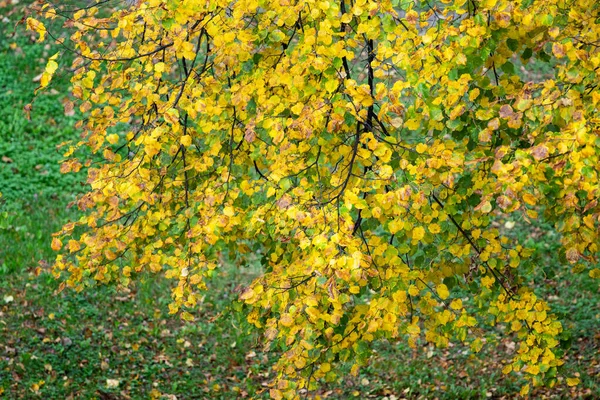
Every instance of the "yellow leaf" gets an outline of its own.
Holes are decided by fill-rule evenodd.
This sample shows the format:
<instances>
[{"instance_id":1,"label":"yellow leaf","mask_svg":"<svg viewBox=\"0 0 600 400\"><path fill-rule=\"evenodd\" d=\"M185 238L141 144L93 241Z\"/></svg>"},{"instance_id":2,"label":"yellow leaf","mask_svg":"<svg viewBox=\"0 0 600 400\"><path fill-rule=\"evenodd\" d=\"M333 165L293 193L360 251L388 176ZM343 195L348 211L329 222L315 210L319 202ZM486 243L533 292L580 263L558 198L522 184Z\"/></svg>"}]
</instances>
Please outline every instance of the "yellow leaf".
<instances>
[{"instance_id":1,"label":"yellow leaf","mask_svg":"<svg viewBox=\"0 0 600 400\"><path fill-rule=\"evenodd\" d=\"M511 322L511 329L513 332L517 332L520 331L523 325L518 321L515 320Z\"/></svg>"},{"instance_id":2,"label":"yellow leaf","mask_svg":"<svg viewBox=\"0 0 600 400\"><path fill-rule=\"evenodd\" d=\"M416 324L411 324L407 326L407 332L409 335L414 336L419 335L419 334L421 331L420 327Z\"/></svg>"},{"instance_id":3,"label":"yellow leaf","mask_svg":"<svg viewBox=\"0 0 600 400\"><path fill-rule=\"evenodd\" d=\"M428 226L428 230L433 234L437 234L441 232L441 229L439 225L435 223L433 223Z\"/></svg>"},{"instance_id":4,"label":"yellow leaf","mask_svg":"<svg viewBox=\"0 0 600 400\"><path fill-rule=\"evenodd\" d=\"M561 58L565 56L566 54L565 47L563 44L555 42L552 46L552 51L554 55L558 58Z\"/></svg>"},{"instance_id":5,"label":"yellow leaf","mask_svg":"<svg viewBox=\"0 0 600 400\"><path fill-rule=\"evenodd\" d=\"M53 238L51 245L52 250L57 251L58 251L62 248L62 244L61 240L57 238Z\"/></svg>"},{"instance_id":6,"label":"yellow leaf","mask_svg":"<svg viewBox=\"0 0 600 400\"><path fill-rule=\"evenodd\" d=\"M528 193L527 193L522 196L524 202L530 205L535 205L536 203L536 199L532 194Z\"/></svg>"},{"instance_id":7,"label":"yellow leaf","mask_svg":"<svg viewBox=\"0 0 600 400\"><path fill-rule=\"evenodd\" d=\"M478 137L479 141L483 143L488 143L491 141L492 137L492 133L489 129L485 129L480 132L479 131Z\"/></svg>"},{"instance_id":8,"label":"yellow leaf","mask_svg":"<svg viewBox=\"0 0 600 400\"><path fill-rule=\"evenodd\" d=\"M114 144L118 142L119 138L120 137L116 134L110 134L106 136L106 139L110 144Z\"/></svg>"},{"instance_id":9,"label":"yellow leaf","mask_svg":"<svg viewBox=\"0 0 600 400\"><path fill-rule=\"evenodd\" d=\"M386 179L390 178L393 174L393 172L394 172L392 167L388 165L384 165L380 168L379 173L379 175L381 179Z\"/></svg>"},{"instance_id":10,"label":"yellow leaf","mask_svg":"<svg viewBox=\"0 0 600 400\"><path fill-rule=\"evenodd\" d=\"M195 319L193 315L186 311L185 311L181 313L181 318L186 321L194 321L194 319Z\"/></svg>"},{"instance_id":11,"label":"yellow leaf","mask_svg":"<svg viewBox=\"0 0 600 400\"><path fill-rule=\"evenodd\" d=\"M462 300L460 299L454 299L450 304L450 308L455 309L453 310L458 310L462 309Z\"/></svg>"},{"instance_id":12,"label":"yellow leaf","mask_svg":"<svg viewBox=\"0 0 600 400\"><path fill-rule=\"evenodd\" d=\"M189 147L192 143L192 137L189 135L185 135L181 137L180 140L181 145L185 147Z\"/></svg>"},{"instance_id":13,"label":"yellow leaf","mask_svg":"<svg viewBox=\"0 0 600 400\"><path fill-rule=\"evenodd\" d=\"M326 92L332 93L336 91L339 85L339 83L337 80L333 79L329 80L325 83L325 89L328 91Z\"/></svg>"},{"instance_id":14,"label":"yellow leaf","mask_svg":"<svg viewBox=\"0 0 600 400\"><path fill-rule=\"evenodd\" d=\"M529 365L526 370L526 372L532 375L538 375L540 371L539 366L537 365Z\"/></svg>"},{"instance_id":15,"label":"yellow leaf","mask_svg":"<svg viewBox=\"0 0 600 400\"><path fill-rule=\"evenodd\" d=\"M255 297L255 293L251 288L247 288L240 296L240 300L249 300Z\"/></svg>"},{"instance_id":16,"label":"yellow leaf","mask_svg":"<svg viewBox=\"0 0 600 400\"><path fill-rule=\"evenodd\" d=\"M40 42L44 41L46 33L46 29L43 23L33 18L29 17L28 19L27 17L27 29L30 30L37 32L39 35L37 42Z\"/></svg>"},{"instance_id":17,"label":"yellow leaf","mask_svg":"<svg viewBox=\"0 0 600 400\"><path fill-rule=\"evenodd\" d=\"M445 284L438 284L436 288L436 291L439 297L443 300L447 299L449 296L449 290Z\"/></svg>"},{"instance_id":18,"label":"yellow leaf","mask_svg":"<svg viewBox=\"0 0 600 400\"><path fill-rule=\"evenodd\" d=\"M56 61L57 57L58 57L59 53L55 53L52 57L50 57L45 68L45 71L50 74L53 75L58 68L58 65Z\"/></svg>"},{"instance_id":19,"label":"yellow leaf","mask_svg":"<svg viewBox=\"0 0 600 400\"><path fill-rule=\"evenodd\" d=\"M229 217L233 217L235 214L235 210L233 207L229 206L228 206L223 209L223 214Z\"/></svg>"},{"instance_id":20,"label":"yellow leaf","mask_svg":"<svg viewBox=\"0 0 600 400\"><path fill-rule=\"evenodd\" d=\"M489 288L494 284L495 280L495 278L491 276L485 276L481 279L481 283L484 287Z\"/></svg>"},{"instance_id":21,"label":"yellow leaf","mask_svg":"<svg viewBox=\"0 0 600 400\"><path fill-rule=\"evenodd\" d=\"M570 377L566 379L567 385L571 387L574 386L578 385L580 383L580 379L576 377Z\"/></svg>"},{"instance_id":22,"label":"yellow leaf","mask_svg":"<svg viewBox=\"0 0 600 400\"><path fill-rule=\"evenodd\" d=\"M492 210L492 206L490 202L488 201L486 201L482 203L476 209L476 210L478 209L483 213L488 213Z\"/></svg>"},{"instance_id":23,"label":"yellow leaf","mask_svg":"<svg viewBox=\"0 0 600 400\"><path fill-rule=\"evenodd\" d=\"M419 292L418 288L414 285L410 285L408 291L409 295L413 296L417 296L419 293Z\"/></svg>"},{"instance_id":24,"label":"yellow leaf","mask_svg":"<svg viewBox=\"0 0 600 400\"><path fill-rule=\"evenodd\" d=\"M180 115L178 109L172 108L171 108L164 113L164 118L169 124L173 125L177 125L179 122L179 117Z\"/></svg>"},{"instance_id":25,"label":"yellow leaf","mask_svg":"<svg viewBox=\"0 0 600 400\"><path fill-rule=\"evenodd\" d=\"M283 326L288 327L292 326L294 322L294 320L291 316L290 314L286 313L287 314L283 314L280 318L279 321Z\"/></svg>"},{"instance_id":26,"label":"yellow leaf","mask_svg":"<svg viewBox=\"0 0 600 400\"><path fill-rule=\"evenodd\" d=\"M59 54L60 53L57 53L51 57L48 61L41 79L40 84L42 88L48 86L54 74L58 67L58 65L56 61L55 61Z\"/></svg>"},{"instance_id":27,"label":"yellow leaf","mask_svg":"<svg viewBox=\"0 0 600 400\"><path fill-rule=\"evenodd\" d=\"M412 238L415 240L421 240L424 238L425 232L424 228L420 226L417 227L412 230Z\"/></svg>"},{"instance_id":28,"label":"yellow leaf","mask_svg":"<svg viewBox=\"0 0 600 400\"><path fill-rule=\"evenodd\" d=\"M43 88L49 85L51 78L53 77L46 72L45 71L42 75L40 82L40 86Z\"/></svg>"},{"instance_id":29,"label":"yellow leaf","mask_svg":"<svg viewBox=\"0 0 600 400\"><path fill-rule=\"evenodd\" d=\"M420 119L413 118L408 120L407 120L404 125L407 129L414 131L418 129L420 125Z\"/></svg>"},{"instance_id":30,"label":"yellow leaf","mask_svg":"<svg viewBox=\"0 0 600 400\"><path fill-rule=\"evenodd\" d=\"M537 211L529 209L526 212L527 216L532 219L537 219L538 215Z\"/></svg>"}]
</instances>

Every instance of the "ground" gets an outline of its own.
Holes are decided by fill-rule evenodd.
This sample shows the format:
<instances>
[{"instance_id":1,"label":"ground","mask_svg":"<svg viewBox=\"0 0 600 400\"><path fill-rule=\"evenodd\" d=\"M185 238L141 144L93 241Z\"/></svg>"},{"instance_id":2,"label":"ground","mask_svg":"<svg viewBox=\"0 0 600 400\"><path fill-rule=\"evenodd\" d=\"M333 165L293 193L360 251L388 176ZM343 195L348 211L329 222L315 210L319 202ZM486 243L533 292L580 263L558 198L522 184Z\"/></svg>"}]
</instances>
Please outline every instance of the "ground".
<instances>
[{"instance_id":1,"label":"ground","mask_svg":"<svg viewBox=\"0 0 600 400\"><path fill-rule=\"evenodd\" d=\"M68 205L85 188L83 175L62 175L59 171L60 152L56 146L77 136L74 124L79 115L63 105L68 101L69 81L66 75L57 75L49 90L33 98L47 57L58 51L56 47L35 42L35 35L26 33L23 24L16 24L24 15L23 1L0 0L0 191L4 194L0 206L0 399L64 398L131 399L154 397L167 399L259 398L268 396L269 366L277 354L263 351L259 337L234 308L240 287L251 279L257 269L230 265L224 266L203 301L194 323L184 322L168 313L169 294L168 283L155 275L144 276L128 288L100 286L82 293L66 290L58 292L59 284L48 272L54 255L50 248L50 236L64 223L77 217L78 211ZM415 398L513 398L523 383L517 375L502 375L501 368L515 350L514 339L497 331L497 343L487 343L477 356L459 342L444 350L425 346L412 351L404 342L378 344L369 365L361 370L358 377L347 375L340 382L327 384L315 394L326 398ZM555 259L557 238L550 226L510 220L503 228L539 249L537 265L543 265L531 275L537 293L547 298L569 332L562 343L567 356L563 376L580 376L581 385L568 387L562 378L554 388L537 388L530 394L534 398L600 398L600 308L598 283L584 275L573 275L569 267ZM69 59L61 55L60 66L66 66Z\"/></svg>"}]
</instances>

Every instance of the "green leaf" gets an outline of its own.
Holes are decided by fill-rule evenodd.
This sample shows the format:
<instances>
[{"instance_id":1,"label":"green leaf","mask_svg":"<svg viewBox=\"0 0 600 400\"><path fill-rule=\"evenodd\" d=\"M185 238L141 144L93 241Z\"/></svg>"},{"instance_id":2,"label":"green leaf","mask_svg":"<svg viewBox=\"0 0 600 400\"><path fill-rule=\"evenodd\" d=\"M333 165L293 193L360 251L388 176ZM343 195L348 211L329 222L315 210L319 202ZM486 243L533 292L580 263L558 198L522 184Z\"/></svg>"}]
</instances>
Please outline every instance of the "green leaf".
<instances>
[{"instance_id":1,"label":"green leaf","mask_svg":"<svg viewBox=\"0 0 600 400\"><path fill-rule=\"evenodd\" d=\"M516 39L512 39L510 38L508 39L507 39L506 43L509 49L514 52L519 48L520 44Z\"/></svg>"}]
</instances>

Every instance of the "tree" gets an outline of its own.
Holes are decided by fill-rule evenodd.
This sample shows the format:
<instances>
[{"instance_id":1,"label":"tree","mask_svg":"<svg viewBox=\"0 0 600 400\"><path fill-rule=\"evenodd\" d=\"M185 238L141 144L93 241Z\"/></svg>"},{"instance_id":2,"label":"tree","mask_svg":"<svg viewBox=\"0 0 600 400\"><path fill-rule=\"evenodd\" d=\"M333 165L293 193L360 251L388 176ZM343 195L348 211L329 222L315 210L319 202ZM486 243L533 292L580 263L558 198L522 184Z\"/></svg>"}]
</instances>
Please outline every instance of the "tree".
<instances>
[{"instance_id":1,"label":"tree","mask_svg":"<svg viewBox=\"0 0 600 400\"><path fill-rule=\"evenodd\" d=\"M367 362L371 342L383 338L447 346L452 339L468 342L475 352L483 346L481 325L501 325L520 342L518 351L503 372L519 371L536 385L553 382L562 360L557 349L563 328L544 300L523 284L533 268L532 251L497 224L506 218L550 220L560 234L562 261L573 264L573 271L600 276L598 267L600 124L598 78L600 71L600 5L586 0L442 0L438 1L144 0L131 8L109 9L98 4L79 9L47 5L40 10L45 19L63 18L74 31L68 40L47 32L42 22L29 18L28 26L74 52L73 94L86 117L79 122L83 137L67 149L64 172L88 166L90 191L76 202L87 213L79 221L67 224L54 238L56 277L67 275L66 285L80 290L97 282L126 284L143 270L159 273L175 280L170 311L190 321L200 292L205 290L227 249L263 253L264 272L241 295L250 320L281 353L271 397L290 397L322 380L335 380L338 362L352 362L352 374ZM59 63L52 57L40 86L47 86ZM85 147L103 159L93 163L76 156ZM532 64L549 72L525 73Z\"/></svg>"}]
</instances>

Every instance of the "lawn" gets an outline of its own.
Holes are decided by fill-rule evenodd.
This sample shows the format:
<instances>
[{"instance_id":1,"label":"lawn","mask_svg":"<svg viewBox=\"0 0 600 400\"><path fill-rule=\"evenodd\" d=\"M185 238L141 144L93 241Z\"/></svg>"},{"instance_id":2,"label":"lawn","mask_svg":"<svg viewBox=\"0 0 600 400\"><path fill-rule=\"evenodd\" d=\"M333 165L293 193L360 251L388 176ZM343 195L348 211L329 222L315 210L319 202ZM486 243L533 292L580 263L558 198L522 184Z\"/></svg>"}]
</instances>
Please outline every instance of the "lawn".
<instances>
[{"instance_id":1,"label":"lawn","mask_svg":"<svg viewBox=\"0 0 600 400\"><path fill-rule=\"evenodd\" d=\"M0 399L141 399L268 398L269 366L277 355L263 350L259 337L235 308L240 286L250 281L256 269L245 269L235 265L223 266L203 300L194 323L185 322L168 314L169 282L149 274L128 287L100 286L82 293L62 290L48 271L54 255L50 247L51 235L65 223L79 217L79 211L69 205L85 187L85 173L64 175L59 172L61 153L57 148L60 143L77 138L76 115L65 109L69 90L69 77L58 74L48 90L33 98L46 59L59 48L35 42L35 35L26 32L23 24L17 25L24 12L23 1L0 0L0 190L4 196L0 200ZM512 398L524 382L517 376L501 374L503 364L516 349L513 338L497 333L497 342L486 344L477 356L459 342L444 350L425 346L412 351L405 343L379 343L369 365L361 370L357 377L346 376L339 382L326 384L315 394L324 398L426 398ZM562 344L567 357L563 376L580 376L581 384L569 388L562 377L554 388L535 388L532 398L600 398L600 300L598 284L585 274L573 275L569 266L555 259L557 238L550 225L530 225L522 221L510 221L510 233L537 248L537 265L544 265L533 273L532 281L537 293L545 297L568 330ZM68 65L68 58L62 58L61 66Z\"/></svg>"}]
</instances>

